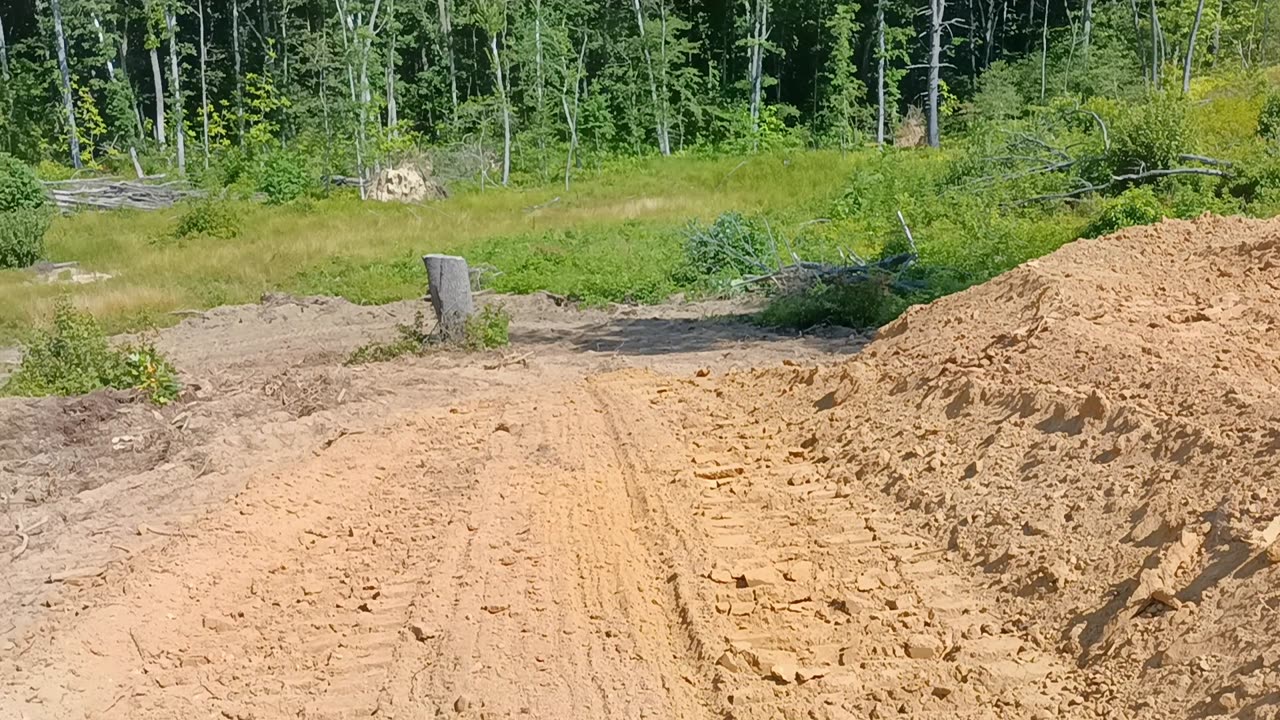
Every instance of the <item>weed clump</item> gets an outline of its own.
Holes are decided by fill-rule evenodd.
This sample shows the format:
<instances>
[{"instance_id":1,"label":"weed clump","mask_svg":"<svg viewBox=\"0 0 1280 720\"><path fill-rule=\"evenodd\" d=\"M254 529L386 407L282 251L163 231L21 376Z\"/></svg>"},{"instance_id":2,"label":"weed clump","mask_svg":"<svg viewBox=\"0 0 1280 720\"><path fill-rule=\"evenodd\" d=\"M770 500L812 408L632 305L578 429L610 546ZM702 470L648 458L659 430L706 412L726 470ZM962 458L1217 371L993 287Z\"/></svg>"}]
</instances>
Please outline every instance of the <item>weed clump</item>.
<instances>
[{"instance_id":1,"label":"weed clump","mask_svg":"<svg viewBox=\"0 0 1280 720\"><path fill-rule=\"evenodd\" d=\"M137 390L158 406L175 400L181 391L173 365L149 344L133 344L118 349L110 346L103 331L92 315L77 309L65 298L58 303L51 326L39 332L29 346L19 368L1 389L3 394L28 397L80 395L104 388Z\"/></svg>"},{"instance_id":2,"label":"weed clump","mask_svg":"<svg viewBox=\"0 0 1280 720\"><path fill-rule=\"evenodd\" d=\"M761 313L759 319L760 323L769 327L797 329L802 330L820 326L840 326L856 328L878 327L896 318L908 305L907 301L894 293L884 280L874 278L867 281L847 284L815 284L802 291L774 297Z\"/></svg>"},{"instance_id":3,"label":"weed clump","mask_svg":"<svg viewBox=\"0 0 1280 720\"><path fill-rule=\"evenodd\" d=\"M486 305L466 322L462 339L455 343L448 343L427 326L424 312L418 311L412 324L400 324L396 326L397 338L386 342L371 342L354 350L346 361L347 366L389 361L406 355L420 354L434 348L444 349L455 348L478 352L505 346L509 343L510 313L500 306Z\"/></svg>"},{"instance_id":4,"label":"weed clump","mask_svg":"<svg viewBox=\"0 0 1280 720\"><path fill-rule=\"evenodd\" d=\"M218 199L206 198L189 203L179 217L171 235L173 239L178 240L196 237L205 237L228 240L238 237L241 231L240 218L227 202Z\"/></svg>"},{"instance_id":5,"label":"weed clump","mask_svg":"<svg viewBox=\"0 0 1280 720\"><path fill-rule=\"evenodd\" d=\"M0 153L0 268L18 268L30 266L42 258L44 254L44 236L50 222L44 192L34 172L25 164L9 155Z\"/></svg>"},{"instance_id":6,"label":"weed clump","mask_svg":"<svg viewBox=\"0 0 1280 720\"><path fill-rule=\"evenodd\" d=\"M503 347L509 344L509 337L510 313L500 306L486 305L477 313L467 320L464 329L464 343L467 348L475 351L479 351Z\"/></svg>"}]
</instances>

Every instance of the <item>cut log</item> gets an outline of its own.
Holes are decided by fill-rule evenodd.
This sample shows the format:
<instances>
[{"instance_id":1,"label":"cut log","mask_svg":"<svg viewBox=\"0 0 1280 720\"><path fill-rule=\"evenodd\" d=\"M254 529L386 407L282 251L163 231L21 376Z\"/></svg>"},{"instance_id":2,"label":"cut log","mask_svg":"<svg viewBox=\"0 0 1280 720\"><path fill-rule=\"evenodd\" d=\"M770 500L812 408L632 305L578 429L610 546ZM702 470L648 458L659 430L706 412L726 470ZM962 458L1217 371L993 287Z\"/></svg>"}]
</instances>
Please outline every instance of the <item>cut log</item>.
<instances>
[{"instance_id":1,"label":"cut log","mask_svg":"<svg viewBox=\"0 0 1280 720\"><path fill-rule=\"evenodd\" d=\"M436 254L430 254L423 257L428 276L430 302L436 315L442 337L449 342L464 339L466 322L474 312L469 270L466 260L462 257Z\"/></svg>"}]
</instances>

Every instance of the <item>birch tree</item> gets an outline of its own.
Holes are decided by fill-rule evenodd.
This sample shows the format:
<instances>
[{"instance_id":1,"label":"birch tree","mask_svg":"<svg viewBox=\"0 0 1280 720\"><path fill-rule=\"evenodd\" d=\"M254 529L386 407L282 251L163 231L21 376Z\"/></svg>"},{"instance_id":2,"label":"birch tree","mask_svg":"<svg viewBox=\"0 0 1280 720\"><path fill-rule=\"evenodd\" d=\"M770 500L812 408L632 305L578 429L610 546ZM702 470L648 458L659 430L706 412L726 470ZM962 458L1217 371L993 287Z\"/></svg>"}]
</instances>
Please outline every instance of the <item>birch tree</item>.
<instances>
[{"instance_id":1,"label":"birch tree","mask_svg":"<svg viewBox=\"0 0 1280 720\"><path fill-rule=\"evenodd\" d=\"M511 109L504 75L500 43L506 28L506 0L481 0L475 9L477 23L488 35L490 60L493 71L503 130L503 148L502 185L507 186L509 182L511 162L512 139L511 124Z\"/></svg>"},{"instance_id":2,"label":"birch tree","mask_svg":"<svg viewBox=\"0 0 1280 720\"><path fill-rule=\"evenodd\" d=\"M207 51L204 0L197 0L197 9L199 16L199 71L201 90L201 108L203 163L204 169L208 171L210 158L209 121L209 111L207 77Z\"/></svg>"},{"instance_id":3,"label":"birch tree","mask_svg":"<svg viewBox=\"0 0 1280 720\"><path fill-rule=\"evenodd\" d=\"M167 139L165 105L165 97L158 51L161 44L161 27L163 23L164 12L156 3L147 6L147 31L145 46L148 51L152 73L154 93L154 132L157 143L161 148L165 147Z\"/></svg>"},{"instance_id":4,"label":"birch tree","mask_svg":"<svg viewBox=\"0 0 1280 720\"><path fill-rule=\"evenodd\" d=\"M883 148L885 142L886 120L886 64L887 60L885 30L886 23L884 9L885 0L877 0L876 20L877 60L877 126L876 130L877 146Z\"/></svg>"},{"instance_id":5,"label":"birch tree","mask_svg":"<svg viewBox=\"0 0 1280 720\"><path fill-rule=\"evenodd\" d=\"M940 147L939 109L940 93L941 39L944 23L944 16L946 8L946 0L929 0L929 53L927 87L927 141L930 147Z\"/></svg>"},{"instance_id":6,"label":"birch tree","mask_svg":"<svg viewBox=\"0 0 1280 720\"><path fill-rule=\"evenodd\" d=\"M50 6L53 18L55 40L64 106L67 117L67 128L72 166L77 169L82 168L81 152L76 124L76 116L71 84L64 27L60 0L50 0Z\"/></svg>"},{"instance_id":7,"label":"birch tree","mask_svg":"<svg viewBox=\"0 0 1280 720\"><path fill-rule=\"evenodd\" d=\"M645 30L644 15L640 0L632 0L633 8L638 31L638 40L648 79L654 117L656 135L660 153L665 156L670 155L671 151L668 120L663 110L664 105L660 101L658 82Z\"/></svg>"},{"instance_id":8,"label":"birch tree","mask_svg":"<svg viewBox=\"0 0 1280 720\"><path fill-rule=\"evenodd\" d=\"M1182 91L1184 95L1188 94L1190 90L1191 76L1197 37L1200 27L1205 4L1205 0L1199 0L1190 33L1183 71Z\"/></svg>"},{"instance_id":9,"label":"birch tree","mask_svg":"<svg viewBox=\"0 0 1280 720\"><path fill-rule=\"evenodd\" d=\"M171 75L170 80L172 95L173 110L175 118L174 131L177 156L178 172L182 175L186 175L186 158L184 116L184 104L180 86L180 69L178 60L176 16L176 11L171 7L166 7L164 11L169 43L170 71Z\"/></svg>"},{"instance_id":10,"label":"birch tree","mask_svg":"<svg viewBox=\"0 0 1280 720\"><path fill-rule=\"evenodd\" d=\"M568 68L564 68L565 85L561 93L561 101L566 119L566 124L569 131L569 142L566 158L564 178L565 191L569 192L571 175L574 159L574 154L579 144L578 127L580 93L583 80L585 58L587 43L587 37L584 32L575 70L572 75L573 99L571 107L568 101L568 88L570 76Z\"/></svg>"}]
</instances>

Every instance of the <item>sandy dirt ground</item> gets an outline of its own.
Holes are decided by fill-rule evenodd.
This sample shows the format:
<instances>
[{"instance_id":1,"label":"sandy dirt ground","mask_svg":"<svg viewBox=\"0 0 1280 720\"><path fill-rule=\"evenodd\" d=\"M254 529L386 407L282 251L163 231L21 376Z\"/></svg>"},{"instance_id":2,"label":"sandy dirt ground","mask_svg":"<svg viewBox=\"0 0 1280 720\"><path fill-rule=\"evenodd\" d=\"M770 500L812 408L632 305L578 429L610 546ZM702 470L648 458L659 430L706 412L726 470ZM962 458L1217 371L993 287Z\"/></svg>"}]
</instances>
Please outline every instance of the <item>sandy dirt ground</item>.
<instances>
[{"instance_id":1,"label":"sandy dirt ground","mask_svg":"<svg viewBox=\"0 0 1280 720\"><path fill-rule=\"evenodd\" d=\"M198 313L157 338L187 375L188 397L159 411L117 395L1 403L0 477L9 523L0 598L0 718L708 718L838 720L857 718L1274 718L1280 715L1280 462L1280 305L1280 224L1204 218L1077 243L975 289L911 311L872 341L853 334L778 336L729 317L731 304L577 312L538 297L505 299L515 314L512 347L486 356L440 355L352 368L340 364L350 350L413 316L415 303L365 309L330 299L265 298L262 304Z\"/></svg>"}]
</instances>

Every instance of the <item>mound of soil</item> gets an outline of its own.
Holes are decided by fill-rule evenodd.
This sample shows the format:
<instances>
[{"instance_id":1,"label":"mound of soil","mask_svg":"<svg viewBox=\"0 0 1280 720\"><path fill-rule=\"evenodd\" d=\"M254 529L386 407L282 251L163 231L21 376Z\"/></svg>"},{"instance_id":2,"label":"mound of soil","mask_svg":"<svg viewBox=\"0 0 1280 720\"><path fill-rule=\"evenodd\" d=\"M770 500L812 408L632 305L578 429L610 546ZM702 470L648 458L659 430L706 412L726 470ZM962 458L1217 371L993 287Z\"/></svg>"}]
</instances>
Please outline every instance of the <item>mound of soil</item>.
<instances>
[{"instance_id":1,"label":"mound of soil","mask_svg":"<svg viewBox=\"0 0 1280 720\"><path fill-rule=\"evenodd\" d=\"M869 488L895 500L904 523L945 543L957 571L991 587L1005 612L1031 639L1074 665L1055 715L1109 717L1277 717L1280 713L1280 402L1280 222L1208 217L1125 231L1107 238L1080 241L985 284L908 313L890 326L854 361L821 370L760 371L728 378L724 396L751 396L755 416L787 415L801 402L809 411L793 440L813 453L827 478L854 492Z\"/></svg>"}]
</instances>

